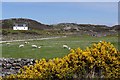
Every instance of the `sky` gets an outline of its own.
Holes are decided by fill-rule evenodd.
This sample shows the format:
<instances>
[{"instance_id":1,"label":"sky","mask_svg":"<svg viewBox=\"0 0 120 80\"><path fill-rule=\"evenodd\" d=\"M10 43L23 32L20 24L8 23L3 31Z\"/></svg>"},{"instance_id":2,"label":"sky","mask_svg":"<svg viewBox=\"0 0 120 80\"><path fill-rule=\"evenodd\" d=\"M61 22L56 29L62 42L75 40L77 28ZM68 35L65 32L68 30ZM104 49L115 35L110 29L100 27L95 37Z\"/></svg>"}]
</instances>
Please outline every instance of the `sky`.
<instances>
[{"instance_id":1,"label":"sky","mask_svg":"<svg viewBox=\"0 0 120 80\"><path fill-rule=\"evenodd\" d=\"M2 2L2 19L15 18L27 18L35 20L44 24L49 24L66 23L70 23L87 24L98 24L112 26L116 24L118 24L118 3L116 2Z\"/></svg>"},{"instance_id":2,"label":"sky","mask_svg":"<svg viewBox=\"0 0 120 80\"><path fill-rule=\"evenodd\" d=\"M118 2L120 0L0 0L3 2Z\"/></svg>"}]
</instances>

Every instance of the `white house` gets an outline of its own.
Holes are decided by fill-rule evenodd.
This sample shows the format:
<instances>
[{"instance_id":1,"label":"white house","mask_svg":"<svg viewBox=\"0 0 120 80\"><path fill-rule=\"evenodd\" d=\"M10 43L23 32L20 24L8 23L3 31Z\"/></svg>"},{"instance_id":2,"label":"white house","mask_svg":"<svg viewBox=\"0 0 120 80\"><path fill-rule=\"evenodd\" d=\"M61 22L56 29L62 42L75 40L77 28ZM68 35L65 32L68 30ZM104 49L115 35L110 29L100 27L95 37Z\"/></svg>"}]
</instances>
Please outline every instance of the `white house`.
<instances>
[{"instance_id":1,"label":"white house","mask_svg":"<svg viewBox=\"0 0 120 80\"><path fill-rule=\"evenodd\" d=\"M28 25L24 23L19 23L21 24L16 24L13 26L13 30L28 30Z\"/></svg>"}]
</instances>

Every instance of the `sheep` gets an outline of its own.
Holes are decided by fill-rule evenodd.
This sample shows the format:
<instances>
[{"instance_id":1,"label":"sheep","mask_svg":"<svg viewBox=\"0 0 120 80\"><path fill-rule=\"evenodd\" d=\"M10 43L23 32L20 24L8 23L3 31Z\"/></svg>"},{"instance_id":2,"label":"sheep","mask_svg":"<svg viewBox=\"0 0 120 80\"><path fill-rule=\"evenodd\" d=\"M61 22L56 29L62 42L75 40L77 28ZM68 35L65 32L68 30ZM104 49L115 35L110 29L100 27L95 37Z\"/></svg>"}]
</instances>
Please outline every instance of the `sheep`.
<instances>
[{"instance_id":1,"label":"sheep","mask_svg":"<svg viewBox=\"0 0 120 80\"><path fill-rule=\"evenodd\" d=\"M101 40L100 42L102 42Z\"/></svg>"},{"instance_id":2,"label":"sheep","mask_svg":"<svg viewBox=\"0 0 120 80\"><path fill-rule=\"evenodd\" d=\"M32 45L32 48L37 48L37 45Z\"/></svg>"},{"instance_id":3,"label":"sheep","mask_svg":"<svg viewBox=\"0 0 120 80\"><path fill-rule=\"evenodd\" d=\"M6 43L6 45L10 45L10 43Z\"/></svg>"},{"instance_id":4,"label":"sheep","mask_svg":"<svg viewBox=\"0 0 120 80\"><path fill-rule=\"evenodd\" d=\"M63 45L63 48L70 48L66 45Z\"/></svg>"},{"instance_id":5,"label":"sheep","mask_svg":"<svg viewBox=\"0 0 120 80\"><path fill-rule=\"evenodd\" d=\"M69 51L71 48L66 45L63 45L64 50L66 47Z\"/></svg>"},{"instance_id":6,"label":"sheep","mask_svg":"<svg viewBox=\"0 0 120 80\"><path fill-rule=\"evenodd\" d=\"M22 44L20 44L19 47L20 48L24 47L24 45Z\"/></svg>"},{"instance_id":7,"label":"sheep","mask_svg":"<svg viewBox=\"0 0 120 80\"><path fill-rule=\"evenodd\" d=\"M25 44L29 44L30 43L26 41Z\"/></svg>"},{"instance_id":8,"label":"sheep","mask_svg":"<svg viewBox=\"0 0 120 80\"><path fill-rule=\"evenodd\" d=\"M69 50L71 50L70 46L68 49Z\"/></svg>"},{"instance_id":9,"label":"sheep","mask_svg":"<svg viewBox=\"0 0 120 80\"><path fill-rule=\"evenodd\" d=\"M40 49L41 47L42 46L37 47Z\"/></svg>"}]
</instances>

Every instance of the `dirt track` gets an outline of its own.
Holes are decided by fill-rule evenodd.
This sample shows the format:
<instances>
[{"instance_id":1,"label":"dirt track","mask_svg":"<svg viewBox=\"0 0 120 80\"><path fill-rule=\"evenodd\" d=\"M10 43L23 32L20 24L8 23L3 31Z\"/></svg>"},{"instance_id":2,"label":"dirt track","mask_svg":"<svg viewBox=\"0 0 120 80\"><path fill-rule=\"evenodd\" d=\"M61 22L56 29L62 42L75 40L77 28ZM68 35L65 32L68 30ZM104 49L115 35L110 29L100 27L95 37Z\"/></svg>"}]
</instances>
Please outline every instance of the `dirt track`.
<instances>
[{"instance_id":1,"label":"dirt track","mask_svg":"<svg viewBox=\"0 0 120 80\"><path fill-rule=\"evenodd\" d=\"M53 39L67 37L65 36L60 36L56 37L51 37L43 38L35 39L31 39L19 40L14 40L4 41L0 41L0 43L11 42L23 41L27 41L38 40L42 40Z\"/></svg>"}]
</instances>

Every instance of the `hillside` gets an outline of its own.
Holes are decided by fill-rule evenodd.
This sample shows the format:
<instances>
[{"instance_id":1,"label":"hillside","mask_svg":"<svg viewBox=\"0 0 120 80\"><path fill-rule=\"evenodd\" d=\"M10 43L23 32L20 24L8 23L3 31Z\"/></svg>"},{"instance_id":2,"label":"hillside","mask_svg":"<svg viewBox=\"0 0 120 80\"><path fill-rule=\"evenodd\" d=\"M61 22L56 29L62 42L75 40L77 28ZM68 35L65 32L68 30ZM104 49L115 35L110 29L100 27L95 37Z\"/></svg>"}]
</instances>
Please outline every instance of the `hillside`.
<instances>
[{"instance_id":1,"label":"hillside","mask_svg":"<svg viewBox=\"0 0 120 80\"><path fill-rule=\"evenodd\" d=\"M59 23L61 24L53 25L54 30L61 30L65 32L69 32L81 34L85 34L94 36L95 34L95 36L104 35L110 35L117 34L120 30L120 25L115 25L111 27L104 25L99 25L87 24L83 24L69 23Z\"/></svg>"},{"instance_id":2,"label":"hillside","mask_svg":"<svg viewBox=\"0 0 120 80\"><path fill-rule=\"evenodd\" d=\"M30 29L41 29L41 30L45 29L49 29L50 27L46 25L31 19L17 18L14 18L10 19L6 19L2 20L2 28L4 29L8 29L6 28L12 29L13 25L16 23L27 23Z\"/></svg>"},{"instance_id":3,"label":"hillside","mask_svg":"<svg viewBox=\"0 0 120 80\"><path fill-rule=\"evenodd\" d=\"M117 31L120 30L119 25L115 25L111 27L104 25L98 25L88 24L84 24L70 23L61 23L53 25L49 25L43 24L35 20L23 18L10 18L12 19L8 19L0 20L0 27L2 27L2 29L9 29L7 28L12 29L13 25L16 23L27 23L30 29L46 30L52 30L50 29L57 30L63 30L67 31L72 30L79 31L81 30L88 31L90 30L98 32L104 31L102 32L106 31L110 31L113 30Z\"/></svg>"},{"instance_id":4,"label":"hillside","mask_svg":"<svg viewBox=\"0 0 120 80\"><path fill-rule=\"evenodd\" d=\"M3 40L5 40L13 37L13 35L15 39L19 37L21 38L19 39L23 38L23 35L26 39L27 37L30 38L46 37L51 36L72 36L77 35L79 36L84 35L95 36L97 37L111 35L118 35L118 33L120 30L120 25L115 25L111 27L104 25L87 24L83 24L71 23L62 23L50 25L40 23L40 22L30 19L22 18L11 18L13 19L8 19L0 20L0 28L2 28ZM14 30L12 29L14 24L18 23L16 24L21 23L27 23L29 28L29 30L25 31ZM5 38L6 37L8 38Z\"/></svg>"}]
</instances>

